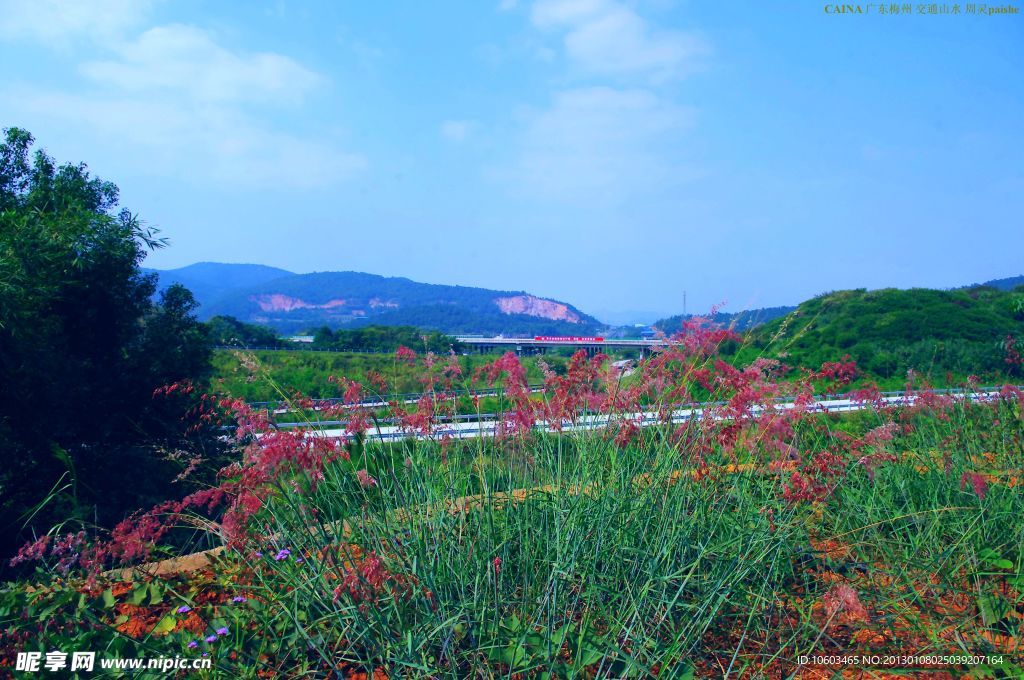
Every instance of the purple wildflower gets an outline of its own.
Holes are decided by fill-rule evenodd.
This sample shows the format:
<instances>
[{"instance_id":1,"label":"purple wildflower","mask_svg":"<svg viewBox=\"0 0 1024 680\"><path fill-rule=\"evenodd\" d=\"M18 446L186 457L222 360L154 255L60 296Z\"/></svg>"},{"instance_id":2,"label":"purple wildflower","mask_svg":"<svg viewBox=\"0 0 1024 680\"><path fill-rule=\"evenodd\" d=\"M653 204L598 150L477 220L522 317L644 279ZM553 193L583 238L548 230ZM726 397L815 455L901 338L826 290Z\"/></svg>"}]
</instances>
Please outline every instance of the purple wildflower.
<instances>
[{"instance_id":1,"label":"purple wildflower","mask_svg":"<svg viewBox=\"0 0 1024 680\"><path fill-rule=\"evenodd\" d=\"M198 642L194 640L188 643L187 647L190 649L194 649L198 647Z\"/></svg>"},{"instance_id":2,"label":"purple wildflower","mask_svg":"<svg viewBox=\"0 0 1024 680\"><path fill-rule=\"evenodd\" d=\"M222 627L217 629L216 628L216 632L217 636L229 635L229 628L227 627Z\"/></svg>"},{"instance_id":3,"label":"purple wildflower","mask_svg":"<svg viewBox=\"0 0 1024 680\"><path fill-rule=\"evenodd\" d=\"M208 643L212 643L216 642L218 638L217 637L216 635L211 635L207 637L206 636L205 641Z\"/></svg>"},{"instance_id":4,"label":"purple wildflower","mask_svg":"<svg viewBox=\"0 0 1024 680\"><path fill-rule=\"evenodd\" d=\"M185 614L190 612L191 611L191 607L187 605L182 605L177 609L177 613L181 614Z\"/></svg>"},{"instance_id":5,"label":"purple wildflower","mask_svg":"<svg viewBox=\"0 0 1024 680\"><path fill-rule=\"evenodd\" d=\"M283 548L275 555L274 559L278 561L285 560L292 552L287 548Z\"/></svg>"},{"instance_id":6,"label":"purple wildflower","mask_svg":"<svg viewBox=\"0 0 1024 680\"><path fill-rule=\"evenodd\" d=\"M242 603L246 601L246 598L243 596L236 596L232 598L232 602L237 603Z\"/></svg>"}]
</instances>

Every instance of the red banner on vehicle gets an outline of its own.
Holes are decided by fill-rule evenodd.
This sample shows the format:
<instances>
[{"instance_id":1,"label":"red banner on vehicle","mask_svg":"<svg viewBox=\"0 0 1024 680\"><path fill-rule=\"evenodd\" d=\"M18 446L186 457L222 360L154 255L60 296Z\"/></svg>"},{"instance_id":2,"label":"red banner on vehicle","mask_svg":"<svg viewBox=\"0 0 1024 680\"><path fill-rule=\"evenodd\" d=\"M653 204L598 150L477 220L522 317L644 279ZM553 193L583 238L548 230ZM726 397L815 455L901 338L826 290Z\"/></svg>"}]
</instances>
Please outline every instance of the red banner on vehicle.
<instances>
[{"instance_id":1,"label":"red banner on vehicle","mask_svg":"<svg viewBox=\"0 0 1024 680\"><path fill-rule=\"evenodd\" d=\"M551 342L580 343L599 343L604 342L604 338L599 336L535 336L534 341Z\"/></svg>"}]
</instances>

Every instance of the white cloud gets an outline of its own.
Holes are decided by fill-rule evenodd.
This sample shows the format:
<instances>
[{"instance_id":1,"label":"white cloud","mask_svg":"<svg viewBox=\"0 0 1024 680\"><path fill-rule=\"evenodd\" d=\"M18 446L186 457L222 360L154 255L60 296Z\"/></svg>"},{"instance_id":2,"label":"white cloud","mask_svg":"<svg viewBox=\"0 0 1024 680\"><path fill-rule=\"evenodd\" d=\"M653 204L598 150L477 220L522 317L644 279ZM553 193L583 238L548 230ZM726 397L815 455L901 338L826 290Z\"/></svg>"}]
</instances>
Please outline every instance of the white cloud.
<instances>
[{"instance_id":1,"label":"white cloud","mask_svg":"<svg viewBox=\"0 0 1024 680\"><path fill-rule=\"evenodd\" d=\"M324 78L285 55L267 52L245 52L223 46L211 32L190 26L175 24L148 29L131 39L111 41L103 58L93 58L78 65L82 87L60 91L42 90L36 85L10 86L0 94L15 117L46 122L49 126L94 138L96 143L125 147L124 158L138 159L133 171L155 173L242 186L311 188L343 181L366 165L365 160L319 130L307 132L294 123L286 129L280 111L290 114L327 83Z\"/></svg>"},{"instance_id":2,"label":"white cloud","mask_svg":"<svg viewBox=\"0 0 1024 680\"><path fill-rule=\"evenodd\" d=\"M88 133L98 143L122 148L119 154L139 174L171 175L181 179L212 180L225 185L268 187L314 188L345 180L367 164L360 155L346 152L334 141L279 131L239 111L223 106L192 106L165 98L112 97L14 90L1 93L19 102L20 115L67 128L73 126Z\"/></svg>"},{"instance_id":3,"label":"white cloud","mask_svg":"<svg viewBox=\"0 0 1024 680\"><path fill-rule=\"evenodd\" d=\"M629 7L613 0L540 0L533 5L530 18L539 29L564 31L563 43L567 57L584 71L599 75L626 76L641 76L657 82L682 77L698 68L709 51L707 43L695 32L658 30Z\"/></svg>"},{"instance_id":4,"label":"white cloud","mask_svg":"<svg viewBox=\"0 0 1024 680\"><path fill-rule=\"evenodd\" d=\"M494 174L513 188L535 197L571 202L581 207L661 195L702 174L686 157L687 133L697 118L693 107L676 104L662 84L679 79L696 69L710 49L696 33L662 29L640 17L631 5L621 0L537 0L531 5L530 20L537 29L559 35L572 80L583 76L589 85L555 91L550 106L525 113L514 159Z\"/></svg>"},{"instance_id":5,"label":"white cloud","mask_svg":"<svg viewBox=\"0 0 1024 680\"><path fill-rule=\"evenodd\" d=\"M139 24L148 13L151 3L147 0L92 0L88 2L77 0L0 0L0 37L11 40L33 40L51 47L64 48L75 39L86 38L96 42L101 42L115 38Z\"/></svg>"},{"instance_id":6,"label":"white cloud","mask_svg":"<svg viewBox=\"0 0 1024 680\"><path fill-rule=\"evenodd\" d=\"M510 172L502 174L515 185L537 195L575 200L608 199L654 191L692 176L692 170L683 166L671 152L694 121L693 109L671 104L648 90L592 87L567 90L557 93L550 109L528 113L520 153Z\"/></svg>"},{"instance_id":7,"label":"white cloud","mask_svg":"<svg viewBox=\"0 0 1024 680\"><path fill-rule=\"evenodd\" d=\"M547 29L577 24L599 15L615 4L610 0L539 0L532 6L531 17L534 24L541 28Z\"/></svg>"},{"instance_id":8,"label":"white cloud","mask_svg":"<svg viewBox=\"0 0 1024 680\"><path fill-rule=\"evenodd\" d=\"M447 120L442 123L440 130L443 137L454 142L463 142L473 132L477 125L475 121L467 120Z\"/></svg>"},{"instance_id":9,"label":"white cloud","mask_svg":"<svg viewBox=\"0 0 1024 680\"><path fill-rule=\"evenodd\" d=\"M118 45L116 59L92 61L82 64L80 71L90 80L129 92L181 95L193 102L292 102L301 98L320 82L320 77L286 56L263 52L247 54L226 49L216 42L210 33L194 27L175 24L150 29L141 34L136 40Z\"/></svg>"}]
</instances>

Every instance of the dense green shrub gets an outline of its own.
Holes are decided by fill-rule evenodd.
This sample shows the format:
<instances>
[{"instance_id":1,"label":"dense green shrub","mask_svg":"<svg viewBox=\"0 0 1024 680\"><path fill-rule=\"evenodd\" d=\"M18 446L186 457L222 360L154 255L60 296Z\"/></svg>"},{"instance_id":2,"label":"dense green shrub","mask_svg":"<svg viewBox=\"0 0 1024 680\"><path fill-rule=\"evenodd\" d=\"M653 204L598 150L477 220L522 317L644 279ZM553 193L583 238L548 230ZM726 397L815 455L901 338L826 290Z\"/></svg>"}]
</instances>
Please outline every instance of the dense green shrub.
<instances>
[{"instance_id":1,"label":"dense green shrub","mask_svg":"<svg viewBox=\"0 0 1024 680\"><path fill-rule=\"evenodd\" d=\"M32 533L45 532L53 523L71 520L112 525L137 508L168 497L171 479L196 455L195 446L217 441L189 428L199 403L198 388L208 376L210 351L205 331L194 316L196 303L188 290L174 285L153 302L154 280L138 269L147 249L164 244L127 209L114 214L118 199L117 186L90 176L85 164L57 166L42 150L29 157L33 139L25 130L9 129L0 151L0 468L0 555L7 554ZM155 395L156 389L177 382L179 388Z\"/></svg>"}]
</instances>

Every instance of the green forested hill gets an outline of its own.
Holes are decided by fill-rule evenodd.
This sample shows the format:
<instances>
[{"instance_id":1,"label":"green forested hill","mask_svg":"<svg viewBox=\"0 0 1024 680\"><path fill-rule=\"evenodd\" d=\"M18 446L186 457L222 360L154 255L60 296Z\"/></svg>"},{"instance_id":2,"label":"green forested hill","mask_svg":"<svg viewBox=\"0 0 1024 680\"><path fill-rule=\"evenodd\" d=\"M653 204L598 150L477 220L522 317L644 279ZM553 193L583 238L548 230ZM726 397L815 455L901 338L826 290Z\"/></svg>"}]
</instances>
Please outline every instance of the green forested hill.
<instances>
[{"instance_id":1,"label":"green forested hill","mask_svg":"<svg viewBox=\"0 0 1024 680\"><path fill-rule=\"evenodd\" d=\"M802 303L794 312L763 325L753 331L752 348L771 356L778 356L791 365L811 366L849 355L864 369L880 377L895 377L913 368L918 373L940 377L949 372L959 376L1006 373L1009 368L1018 373L1021 367L1008 364L1006 342L1008 335L1024 341L1024 291L1006 291L983 286L968 289L945 291L926 289L849 290L825 294Z\"/></svg>"}]
</instances>

